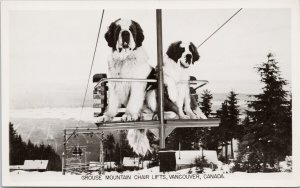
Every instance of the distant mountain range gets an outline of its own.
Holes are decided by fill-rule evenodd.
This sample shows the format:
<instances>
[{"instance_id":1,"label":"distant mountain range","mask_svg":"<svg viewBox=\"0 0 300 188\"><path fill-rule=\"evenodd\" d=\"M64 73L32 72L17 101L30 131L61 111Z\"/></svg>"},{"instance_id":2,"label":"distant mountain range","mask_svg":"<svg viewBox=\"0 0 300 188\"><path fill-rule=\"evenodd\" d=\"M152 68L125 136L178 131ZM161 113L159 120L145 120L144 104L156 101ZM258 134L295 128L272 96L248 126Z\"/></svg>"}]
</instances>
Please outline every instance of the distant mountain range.
<instances>
[{"instance_id":1,"label":"distant mountain range","mask_svg":"<svg viewBox=\"0 0 300 188\"><path fill-rule=\"evenodd\" d=\"M25 94L19 93L16 95L16 91L11 93L14 94L10 99L10 104L11 109L17 109L40 108L70 108L82 107L83 95L82 91L76 90L66 90L66 88L62 88L59 92L52 91L48 89L41 89L32 93L25 92ZM213 93L213 101L217 104L221 104L227 97L229 93ZM92 90L88 90L87 97L86 96L84 107L92 107L93 103L92 94ZM241 93L242 94L238 94L238 99L242 102L250 100L249 94L245 94ZM19 92L24 92L23 90ZM214 106L214 110L216 110Z\"/></svg>"},{"instance_id":2,"label":"distant mountain range","mask_svg":"<svg viewBox=\"0 0 300 188\"><path fill-rule=\"evenodd\" d=\"M64 128L80 126L81 127L95 127L95 124L92 123L82 122L79 125L77 120L73 119L66 119L44 118L40 119L36 118L12 118L11 121L14 125L14 127L17 131L17 133L21 135L23 140L26 142L30 139L32 143L36 144L40 144L51 145L56 151L60 156L63 151L63 130ZM76 146L78 145L83 146L87 146L87 151L91 152L89 155L89 160L94 161L98 159L99 153L99 139L96 135L92 137L80 135L76 138L72 137L67 144L70 146ZM118 131L113 131L109 133L113 133L116 143L119 139ZM104 137L105 138L108 132L105 132Z\"/></svg>"},{"instance_id":3,"label":"distant mountain range","mask_svg":"<svg viewBox=\"0 0 300 188\"><path fill-rule=\"evenodd\" d=\"M212 108L213 112L214 112L219 109L220 109L222 103L228 98L229 94L221 93L213 93L213 98L212 102L213 104ZM245 109L247 109L247 102L253 100L255 100L254 99L253 95L247 94L238 94L237 96L239 108L242 111L240 112L244 112Z\"/></svg>"}]
</instances>

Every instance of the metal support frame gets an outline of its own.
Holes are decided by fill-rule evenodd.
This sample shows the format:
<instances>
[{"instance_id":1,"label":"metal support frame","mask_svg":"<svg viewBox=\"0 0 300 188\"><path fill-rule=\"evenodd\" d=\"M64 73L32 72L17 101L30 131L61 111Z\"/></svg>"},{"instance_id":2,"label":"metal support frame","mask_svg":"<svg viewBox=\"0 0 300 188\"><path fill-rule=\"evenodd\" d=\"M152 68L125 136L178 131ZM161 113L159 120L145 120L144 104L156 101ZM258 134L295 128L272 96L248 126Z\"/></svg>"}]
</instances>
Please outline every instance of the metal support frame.
<instances>
[{"instance_id":1,"label":"metal support frame","mask_svg":"<svg viewBox=\"0 0 300 188\"><path fill-rule=\"evenodd\" d=\"M95 124L99 127L97 128L83 128L84 131L85 129L88 133L90 130L109 131L117 130L138 129L155 129L160 128L160 121L152 121L148 121L127 122L113 122L101 123L97 123ZM178 119L164 120L164 127L167 128L177 128L198 127L217 127L220 123L219 119L215 118L211 118L209 119L190 120L188 119ZM70 128L67 130L75 130L71 128ZM78 130L82 130L79 127Z\"/></svg>"},{"instance_id":2,"label":"metal support frame","mask_svg":"<svg viewBox=\"0 0 300 188\"><path fill-rule=\"evenodd\" d=\"M159 121L140 121L136 122L115 122L101 123L97 124L98 126L99 127L87 128L66 128L65 130L65 134L68 135L72 135L75 130L77 134L102 134L103 131L125 130L132 129L155 129L160 128L160 126ZM189 120L183 120L179 119L165 120L164 122L165 128L178 128L199 127L218 127L220 120L217 118L211 118L211 119Z\"/></svg>"},{"instance_id":3,"label":"metal support frame","mask_svg":"<svg viewBox=\"0 0 300 188\"><path fill-rule=\"evenodd\" d=\"M94 88L96 89L103 84L109 82L142 82L155 83L158 81L155 79L141 79L123 78L103 78L96 84ZM208 84L208 81L206 80L192 80L184 81L186 80L182 80L178 82L181 83L186 83L191 85L200 84L202 84L196 87L197 89L204 86L204 85Z\"/></svg>"},{"instance_id":4,"label":"metal support frame","mask_svg":"<svg viewBox=\"0 0 300 188\"><path fill-rule=\"evenodd\" d=\"M99 139L99 174L103 174L104 172L104 157L103 146L104 134L103 130L101 131L93 131L93 128L81 128L75 127L77 128L65 128L64 131L64 144L63 142L64 147L64 151L62 155L63 158L62 163L62 173L64 176L66 172L74 173L75 174L79 174L83 172L87 173L87 174L91 173L89 170L89 166L87 162L86 150L87 146L74 146L83 149L85 161L82 163L81 155L80 157L76 159L80 161L78 162L74 162L70 163L71 158L73 160L77 158L75 157L68 158L69 155L72 154L74 147L68 147L68 143L71 138L74 138L80 135L91 134L96 135ZM86 133L85 133L81 131L85 129L87 130L91 130L90 131Z\"/></svg>"}]
</instances>

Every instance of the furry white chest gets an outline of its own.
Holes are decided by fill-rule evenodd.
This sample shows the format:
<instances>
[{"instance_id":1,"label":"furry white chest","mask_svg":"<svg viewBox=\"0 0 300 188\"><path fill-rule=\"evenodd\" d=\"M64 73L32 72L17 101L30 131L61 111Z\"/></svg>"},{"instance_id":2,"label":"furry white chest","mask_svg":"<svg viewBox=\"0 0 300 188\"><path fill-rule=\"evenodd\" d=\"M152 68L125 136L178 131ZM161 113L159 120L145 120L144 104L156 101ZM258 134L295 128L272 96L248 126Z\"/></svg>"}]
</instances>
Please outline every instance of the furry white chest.
<instances>
[{"instance_id":1,"label":"furry white chest","mask_svg":"<svg viewBox=\"0 0 300 188\"><path fill-rule=\"evenodd\" d=\"M114 78L124 78L143 79L147 78L151 70L151 66L147 63L148 57L144 50L140 48L134 51L120 53L115 51L112 55L109 61L109 73L110 73L109 77ZM128 105L127 104L128 101L132 87L133 86L141 88L139 89L144 89L147 83L127 82L113 82L109 83L109 88L112 88L114 91L120 104Z\"/></svg>"},{"instance_id":2,"label":"furry white chest","mask_svg":"<svg viewBox=\"0 0 300 188\"><path fill-rule=\"evenodd\" d=\"M187 69L182 67L181 66L180 64L167 57L166 56L164 63L163 69L164 75L164 83L167 87L168 95L169 99L175 103L177 105L180 118L187 118L183 111L183 106L186 108L185 112L189 114L192 114L190 108L190 98L189 85L186 81L190 80L189 79L189 73Z\"/></svg>"},{"instance_id":3,"label":"furry white chest","mask_svg":"<svg viewBox=\"0 0 300 188\"><path fill-rule=\"evenodd\" d=\"M167 57L166 56L164 63L163 69L164 73L165 82L169 82L167 81L169 80L175 83L177 88L178 95L185 93L184 88L185 90L187 86L188 88L188 84L179 81L188 81L190 76L188 69L181 67L179 63L175 63L174 61Z\"/></svg>"}]
</instances>

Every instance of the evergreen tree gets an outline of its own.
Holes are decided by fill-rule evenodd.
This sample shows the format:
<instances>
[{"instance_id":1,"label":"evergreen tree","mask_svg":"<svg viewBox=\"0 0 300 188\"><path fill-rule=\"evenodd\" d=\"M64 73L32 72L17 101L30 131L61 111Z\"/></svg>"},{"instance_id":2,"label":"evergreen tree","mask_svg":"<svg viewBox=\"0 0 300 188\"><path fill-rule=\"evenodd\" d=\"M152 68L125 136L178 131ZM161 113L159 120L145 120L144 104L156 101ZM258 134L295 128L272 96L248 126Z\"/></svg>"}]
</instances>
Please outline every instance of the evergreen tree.
<instances>
[{"instance_id":1,"label":"evergreen tree","mask_svg":"<svg viewBox=\"0 0 300 188\"><path fill-rule=\"evenodd\" d=\"M237 94L233 91L231 91L228 97L228 116L229 114L228 121L228 130L230 135L229 136L231 148L231 157L234 158L233 147L233 138L240 138L241 132L241 126L239 126L239 106L236 104L238 103Z\"/></svg>"},{"instance_id":2,"label":"evergreen tree","mask_svg":"<svg viewBox=\"0 0 300 188\"><path fill-rule=\"evenodd\" d=\"M177 128L168 136L166 144L166 148L168 149L179 150L177 149L184 150L189 150L198 149L194 146L199 142L199 138L197 134L197 128ZM179 147L180 145L180 149Z\"/></svg>"},{"instance_id":3,"label":"evergreen tree","mask_svg":"<svg viewBox=\"0 0 300 188\"><path fill-rule=\"evenodd\" d=\"M61 166L62 164L60 156L58 155L52 147L51 145L47 145L45 149L45 152L46 160L48 160L48 170L53 171L59 171L61 170Z\"/></svg>"},{"instance_id":4,"label":"evergreen tree","mask_svg":"<svg viewBox=\"0 0 300 188\"><path fill-rule=\"evenodd\" d=\"M13 165L23 165L26 155L26 143L22 140L21 136L16 134L14 138L13 137L11 141L12 147L12 149L10 155L10 164Z\"/></svg>"},{"instance_id":5,"label":"evergreen tree","mask_svg":"<svg viewBox=\"0 0 300 188\"><path fill-rule=\"evenodd\" d=\"M239 106L236 104L238 103L237 94L233 91L231 91L227 99L228 105L228 119L229 129L231 129L230 133L232 138L238 138L240 134L239 131L239 116L240 114L239 110Z\"/></svg>"},{"instance_id":6,"label":"evergreen tree","mask_svg":"<svg viewBox=\"0 0 300 188\"><path fill-rule=\"evenodd\" d=\"M238 148L238 152L237 161L242 162L246 160L246 155L248 151L248 140L252 139L252 136L254 136L250 134L246 134L246 130L249 130L251 126L250 119L247 113L244 119L241 123L242 127L241 139L239 141Z\"/></svg>"},{"instance_id":7,"label":"evergreen tree","mask_svg":"<svg viewBox=\"0 0 300 188\"><path fill-rule=\"evenodd\" d=\"M130 146L127 139L126 140L127 135L127 131L121 130L120 133L120 146L121 150L120 152L121 158L123 161L123 157L132 157L136 155L132 148Z\"/></svg>"},{"instance_id":8,"label":"evergreen tree","mask_svg":"<svg viewBox=\"0 0 300 188\"><path fill-rule=\"evenodd\" d=\"M35 153L34 154L35 148L35 147L33 143L29 140L27 144L27 150L26 148L27 158L28 160L32 160L36 158L34 155Z\"/></svg>"},{"instance_id":9,"label":"evergreen tree","mask_svg":"<svg viewBox=\"0 0 300 188\"><path fill-rule=\"evenodd\" d=\"M226 100L222 104L221 109L217 110L217 115L220 119L220 126L216 128L212 128L204 131L202 130L201 142L203 143L205 149L215 150L219 153L219 146L225 147L226 152L225 153L225 161L228 162L228 156L227 154L229 141L231 146L231 157L233 157L233 148L232 139L240 137L241 131L241 126L239 126L239 107L237 104L238 100L237 99L237 94L234 92L232 90ZM203 102L206 101L205 104L199 103L203 106L211 106L206 104L210 103L211 98L212 100L212 95L207 91L205 91ZM203 112L212 112L206 108L202 108Z\"/></svg>"},{"instance_id":10,"label":"evergreen tree","mask_svg":"<svg viewBox=\"0 0 300 188\"><path fill-rule=\"evenodd\" d=\"M120 165L121 160L120 156L121 158L121 152L120 154L121 150L121 147L120 149L119 143L117 143L115 149L114 156L114 160L116 165Z\"/></svg>"},{"instance_id":11,"label":"evergreen tree","mask_svg":"<svg viewBox=\"0 0 300 188\"><path fill-rule=\"evenodd\" d=\"M207 118L210 115L212 111L211 109L212 105L211 99L212 101L213 95L209 92L211 91L205 90L204 89L204 93L201 96L202 101L199 102L200 108Z\"/></svg>"},{"instance_id":12,"label":"evergreen tree","mask_svg":"<svg viewBox=\"0 0 300 188\"><path fill-rule=\"evenodd\" d=\"M15 161L17 161L15 157L16 152L17 148L16 147L17 143L15 142L17 142L16 138L17 136L16 132L13 127L13 124L11 123L9 123L9 157L10 159L9 164L12 165L18 163Z\"/></svg>"},{"instance_id":13,"label":"evergreen tree","mask_svg":"<svg viewBox=\"0 0 300 188\"><path fill-rule=\"evenodd\" d=\"M45 160L46 159L45 150L46 149L44 144L42 143L41 143L38 148L38 156L39 154L38 159L41 160Z\"/></svg>"},{"instance_id":14,"label":"evergreen tree","mask_svg":"<svg viewBox=\"0 0 300 188\"><path fill-rule=\"evenodd\" d=\"M291 155L292 153L292 95L291 92L289 96L290 100L288 100L287 109L287 113L285 123L286 121L286 126L283 130L282 134L285 135L284 140L283 142L286 143L287 148L286 149L286 155Z\"/></svg>"},{"instance_id":15,"label":"evergreen tree","mask_svg":"<svg viewBox=\"0 0 300 188\"><path fill-rule=\"evenodd\" d=\"M292 118L291 109L291 103L287 99L287 91L285 91L283 87L288 83L281 77L278 64L270 52L267 56L267 62L263 62L260 66L255 67L261 78L261 82L265 85L262 89L262 93L254 96L255 100L249 102L248 107L247 116L250 118L245 127L245 134L242 140L247 143L249 152L252 154L254 153L263 163L263 169L266 170L266 164L268 163L272 165L280 160L283 160L285 156L291 154L291 143L292 139L291 130L291 116Z\"/></svg>"},{"instance_id":16,"label":"evergreen tree","mask_svg":"<svg viewBox=\"0 0 300 188\"><path fill-rule=\"evenodd\" d=\"M197 128L196 131L197 138L199 138L199 141L198 141L203 149L209 149L212 144L214 141L214 133L215 133L214 129L208 128ZM204 113L206 117L209 117L211 115L212 109L212 104L211 99L212 101L213 96L210 91L206 90L204 90L200 98L202 99L199 103L200 108L203 113ZM199 145L198 144L196 148L198 149Z\"/></svg>"},{"instance_id":17,"label":"evergreen tree","mask_svg":"<svg viewBox=\"0 0 300 188\"><path fill-rule=\"evenodd\" d=\"M108 159L105 159L110 162L112 161L113 153L115 146L115 142L114 137L112 133L109 133L104 141L104 149L105 147L106 151L110 151L109 152L108 158L109 157ZM111 163L110 166L111 168ZM107 158L107 156L105 157Z\"/></svg>"},{"instance_id":18,"label":"evergreen tree","mask_svg":"<svg viewBox=\"0 0 300 188\"><path fill-rule=\"evenodd\" d=\"M15 142L16 136L17 134L13 127L13 125L10 121L9 124L9 142L10 140L9 144L11 149L12 149L13 145Z\"/></svg>"},{"instance_id":19,"label":"evergreen tree","mask_svg":"<svg viewBox=\"0 0 300 188\"><path fill-rule=\"evenodd\" d=\"M217 111L217 115L220 119L220 123L216 133L217 133L220 144L222 146L222 150L224 146L225 148L225 162L228 162L228 141L231 140L232 136L231 126L229 123L229 115L228 102L226 99L222 104L221 109Z\"/></svg>"},{"instance_id":20,"label":"evergreen tree","mask_svg":"<svg viewBox=\"0 0 300 188\"><path fill-rule=\"evenodd\" d=\"M219 127L216 127L208 129L206 139L205 137L205 142L202 144L204 144L204 148L208 150L212 150L217 151L217 154L219 154L221 150L220 151L219 146L221 146L223 142L222 143L223 137L222 139L222 134Z\"/></svg>"}]
</instances>

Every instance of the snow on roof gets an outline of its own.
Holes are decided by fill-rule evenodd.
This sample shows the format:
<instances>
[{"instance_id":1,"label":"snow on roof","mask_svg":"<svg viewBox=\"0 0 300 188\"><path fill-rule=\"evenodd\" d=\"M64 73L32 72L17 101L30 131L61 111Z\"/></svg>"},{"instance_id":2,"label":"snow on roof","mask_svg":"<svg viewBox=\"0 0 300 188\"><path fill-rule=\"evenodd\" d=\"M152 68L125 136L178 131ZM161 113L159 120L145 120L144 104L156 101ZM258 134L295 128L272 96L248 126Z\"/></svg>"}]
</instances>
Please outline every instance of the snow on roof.
<instances>
[{"instance_id":1,"label":"snow on roof","mask_svg":"<svg viewBox=\"0 0 300 188\"><path fill-rule=\"evenodd\" d=\"M123 160L123 166L138 166L139 162L139 158L128 157L124 157Z\"/></svg>"},{"instance_id":2,"label":"snow on roof","mask_svg":"<svg viewBox=\"0 0 300 188\"><path fill-rule=\"evenodd\" d=\"M176 160L176 164L195 164L195 159L201 157L202 157L202 150L183 150L181 151L175 151ZM203 150L203 155L204 155L206 160L210 163L211 162L215 164L218 164L217 152L213 150Z\"/></svg>"},{"instance_id":3,"label":"snow on roof","mask_svg":"<svg viewBox=\"0 0 300 188\"><path fill-rule=\"evenodd\" d=\"M95 161L90 161L89 164L89 169L92 170L99 169L99 168L101 165L99 162ZM110 168L115 168L116 166L115 162L113 161L108 162L110 161L106 162L104 162L104 168L108 168L112 167Z\"/></svg>"},{"instance_id":4,"label":"snow on roof","mask_svg":"<svg viewBox=\"0 0 300 188\"><path fill-rule=\"evenodd\" d=\"M104 162L104 168L115 168L116 166L114 161L110 161L112 162Z\"/></svg>"},{"instance_id":5,"label":"snow on roof","mask_svg":"<svg viewBox=\"0 0 300 188\"><path fill-rule=\"evenodd\" d=\"M95 166L100 166L100 162L96 161L90 161L89 164L90 167Z\"/></svg>"},{"instance_id":6,"label":"snow on roof","mask_svg":"<svg viewBox=\"0 0 300 188\"><path fill-rule=\"evenodd\" d=\"M48 160L25 160L24 162L23 169L26 170L46 170L48 164Z\"/></svg>"},{"instance_id":7,"label":"snow on roof","mask_svg":"<svg viewBox=\"0 0 300 188\"><path fill-rule=\"evenodd\" d=\"M8 167L12 170L23 169L23 165L11 165Z\"/></svg>"}]
</instances>

